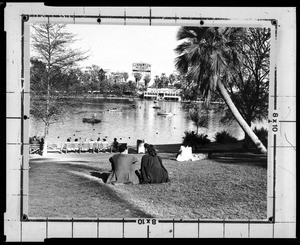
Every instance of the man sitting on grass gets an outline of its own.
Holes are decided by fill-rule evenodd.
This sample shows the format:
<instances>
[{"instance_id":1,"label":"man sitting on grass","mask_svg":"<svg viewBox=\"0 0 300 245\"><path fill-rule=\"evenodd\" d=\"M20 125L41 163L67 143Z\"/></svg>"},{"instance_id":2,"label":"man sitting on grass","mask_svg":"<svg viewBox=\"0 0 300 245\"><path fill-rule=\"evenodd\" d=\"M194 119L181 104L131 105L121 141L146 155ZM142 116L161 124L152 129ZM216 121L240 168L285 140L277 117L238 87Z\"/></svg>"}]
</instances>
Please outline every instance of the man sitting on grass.
<instances>
[{"instance_id":1,"label":"man sitting on grass","mask_svg":"<svg viewBox=\"0 0 300 245\"><path fill-rule=\"evenodd\" d=\"M119 147L119 151L120 153L114 155L108 160L111 162L112 170L106 182L106 183L115 184L137 184L139 183L139 179L137 175L135 173L135 163L139 162L138 161L137 158L131 155L128 155L127 145L122 143Z\"/></svg>"},{"instance_id":2,"label":"man sitting on grass","mask_svg":"<svg viewBox=\"0 0 300 245\"><path fill-rule=\"evenodd\" d=\"M112 151L114 152L118 152L119 144L116 137L115 139L114 137L114 140L111 146L112 147Z\"/></svg>"}]
</instances>

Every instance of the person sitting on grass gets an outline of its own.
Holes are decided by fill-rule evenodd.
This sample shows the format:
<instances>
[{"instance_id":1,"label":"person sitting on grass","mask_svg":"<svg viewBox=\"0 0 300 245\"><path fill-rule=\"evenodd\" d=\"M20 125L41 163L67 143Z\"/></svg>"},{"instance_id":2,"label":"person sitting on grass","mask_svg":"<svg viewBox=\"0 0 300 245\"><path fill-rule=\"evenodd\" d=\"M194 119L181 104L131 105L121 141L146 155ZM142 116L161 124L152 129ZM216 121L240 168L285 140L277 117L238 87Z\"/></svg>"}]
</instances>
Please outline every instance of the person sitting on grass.
<instances>
[{"instance_id":1,"label":"person sitting on grass","mask_svg":"<svg viewBox=\"0 0 300 245\"><path fill-rule=\"evenodd\" d=\"M112 151L114 152L118 152L119 142L118 144L117 138L114 138L114 140L111 146L112 147Z\"/></svg>"},{"instance_id":2,"label":"person sitting on grass","mask_svg":"<svg viewBox=\"0 0 300 245\"><path fill-rule=\"evenodd\" d=\"M103 147L102 151L105 152L107 152L105 151L111 149L108 142L107 142L105 138L103 138L102 143L102 147Z\"/></svg>"},{"instance_id":3,"label":"person sitting on grass","mask_svg":"<svg viewBox=\"0 0 300 245\"><path fill-rule=\"evenodd\" d=\"M106 182L106 183L111 184L137 184L139 183L139 179L135 172L135 165L138 161L136 157L133 156L128 154L127 145L122 143L119 147L119 152L121 153L116 154L109 158L109 160L111 163L112 170Z\"/></svg>"},{"instance_id":4,"label":"person sitting on grass","mask_svg":"<svg viewBox=\"0 0 300 245\"><path fill-rule=\"evenodd\" d=\"M190 142L184 141L182 147L181 145L178 154L177 152L176 159L178 161L188 161L192 160L193 162L194 158L192 152L192 147Z\"/></svg>"},{"instance_id":5,"label":"person sitting on grass","mask_svg":"<svg viewBox=\"0 0 300 245\"><path fill-rule=\"evenodd\" d=\"M206 154L200 154L202 153L197 154L193 154L192 151L192 147L190 142L184 141L182 146L180 147L179 151L176 156L176 160L179 161L192 161L201 160L207 158Z\"/></svg>"},{"instance_id":6,"label":"person sitting on grass","mask_svg":"<svg viewBox=\"0 0 300 245\"><path fill-rule=\"evenodd\" d=\"M146 151L147 151L145 155L143 156L141 161L140 178L140 182L143 184L157 183L161 183L168 182L169 180L168 173L165 167L163 166L161 157L157 155L156 149L155 149L153 145L145 144Z\"/></svg>"}]
</instances>

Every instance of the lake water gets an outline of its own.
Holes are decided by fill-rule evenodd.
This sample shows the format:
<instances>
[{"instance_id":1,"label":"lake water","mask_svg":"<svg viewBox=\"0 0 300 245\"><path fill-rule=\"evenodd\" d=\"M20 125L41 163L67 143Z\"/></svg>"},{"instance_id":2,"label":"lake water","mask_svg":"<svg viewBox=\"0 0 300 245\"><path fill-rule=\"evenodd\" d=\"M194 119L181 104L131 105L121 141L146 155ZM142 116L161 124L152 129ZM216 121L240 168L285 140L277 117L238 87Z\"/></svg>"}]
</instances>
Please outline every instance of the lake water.
<instances>
[{"instance_id":1,"label":"lake water","mask_svg":"<svg viewBox=\"0 0 300 245\"><path fill-rule=\"evenodd\" d=\"M155 104L153 101L136 99L133 103L127 100L109 99L99 99L92 103L78 103L78 106L63 114L60 121L50 125L48 142L53 143L64 143L69 136L73 139L77 138L82 141L86 138L95 140L99 137L106 138L108 142L112 142L115 137L120 142L125 142L129 145L136 145L137 139L145 140L145 142L153 144L168 144L181 143L185 130L196 131L196 127L188 117L187 112L183 110L181 102L161 101ZM225 130L238 139L244 138L244 133L236 121L227 126L220 122L221 114L212 110L210 113L210 120L207 128L199 128L199 133L203 133L207 134L209 139L214 140L215 133ZM38 120L31 116L30 127L30 136L36 135L41 136L43 135L44 126L43 122ZM90 117L94 114L103 121L97 124L83 123L81 118ZM154 109L153 106L159 106L166 111L170 111L176 115L171 116L163 116L157 115L158 109ZM107 111L111 108L116 108L116 111ZM132 103L136 105L136 108L131 108Z\"/></svg>"}]
</instances>

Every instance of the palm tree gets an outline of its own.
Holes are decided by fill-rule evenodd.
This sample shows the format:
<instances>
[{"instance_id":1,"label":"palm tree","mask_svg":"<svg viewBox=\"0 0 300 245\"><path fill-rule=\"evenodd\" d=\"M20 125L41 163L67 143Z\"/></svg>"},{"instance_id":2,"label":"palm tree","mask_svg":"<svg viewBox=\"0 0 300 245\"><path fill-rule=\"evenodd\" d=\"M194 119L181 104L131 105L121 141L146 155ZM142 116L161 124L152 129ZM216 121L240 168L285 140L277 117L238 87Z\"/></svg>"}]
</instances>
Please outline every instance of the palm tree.
<instances>
[{"instance_id":1,"label":"palm tree","mask_svg":"<svg viewBox=\"0 0 300 245\"><path fill-rule=\"evenodd\" d=\"M150 75L146 75L144 78L145 86L146 91L148 86L148 85L151 80L151 79Z\"/></svg>"},{"instance_id":2,"label":"palm tree","mask_svg":"<svg viewBox=\"0 0 300 245\"><path fill-rule=\"evenodd\" d=\"M176 80L176 78L174 74L170 74L168 78L168 79L170 83L171 87L173 87L174 83Z\"/></svg>"},{"instance_id":3,"label":"palm tree","mask_svg":"<svg viewBox=\"0 0 300 245\"><path fill-rule=\"evenodd\" d=\"M138 89L138 83L141 79L142 78L142 74L140 73L134 73L135 83L136 81L136 86Z\"/></svg>"},{"instance_id":4,"label":"palm tree","mask_svg":"<svg viewBox=\"0 0 300 245\"><path fill-rule=\"evenodd\" d=\"M175 49L175 52L179 55L176 57L175 64L176 68L183 74L185 74L187 81L193 84L200 96L202 96L207 104L210 102L211 96L214 91L217 89L235 118L243 130L251 139L257 147L262 153L266 153L266 148L254 133L240 113L232 101L226 88L224 85L228 80L231 66L232 67L239 63L239 54L235 51L234 47L243 33L244 33L244 29L240 28L227 28L193 27L181 27L177 34L177 40L182 41Z\"/></svg>"}]
</instances>

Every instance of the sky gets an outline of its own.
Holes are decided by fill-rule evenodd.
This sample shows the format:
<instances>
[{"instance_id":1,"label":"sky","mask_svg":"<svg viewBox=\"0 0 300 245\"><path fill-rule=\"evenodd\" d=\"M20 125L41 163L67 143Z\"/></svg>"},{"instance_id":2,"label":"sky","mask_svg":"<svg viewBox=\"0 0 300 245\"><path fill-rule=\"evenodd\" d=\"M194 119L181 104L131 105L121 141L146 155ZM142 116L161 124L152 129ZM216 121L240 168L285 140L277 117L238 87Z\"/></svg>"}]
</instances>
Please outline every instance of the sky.
<instances>
[{"instance_id":1,"label":"sky","mask_svg":"<svg viewBox=\"0 0 300 245\"><path fill-rule=\"evenodd\" d=\"M151 64L151 76L153 80L155 75L160 75L165 72L167 76L175 71L174 62L176 56L174 49L179 43L176 39L176 34L178 30L179 26L159 26L107 25L90 25L68 24L66 30L76 35L76 39L78 39L74 45L78 48L85 50L89 50L90 57L79 65L84 66L97 65L104 69L108 69L112 72L120 71L121 72L127 72L130 76L132 73L132 64L138 62L142 62Z\"/></svg>"}]
</instances>

